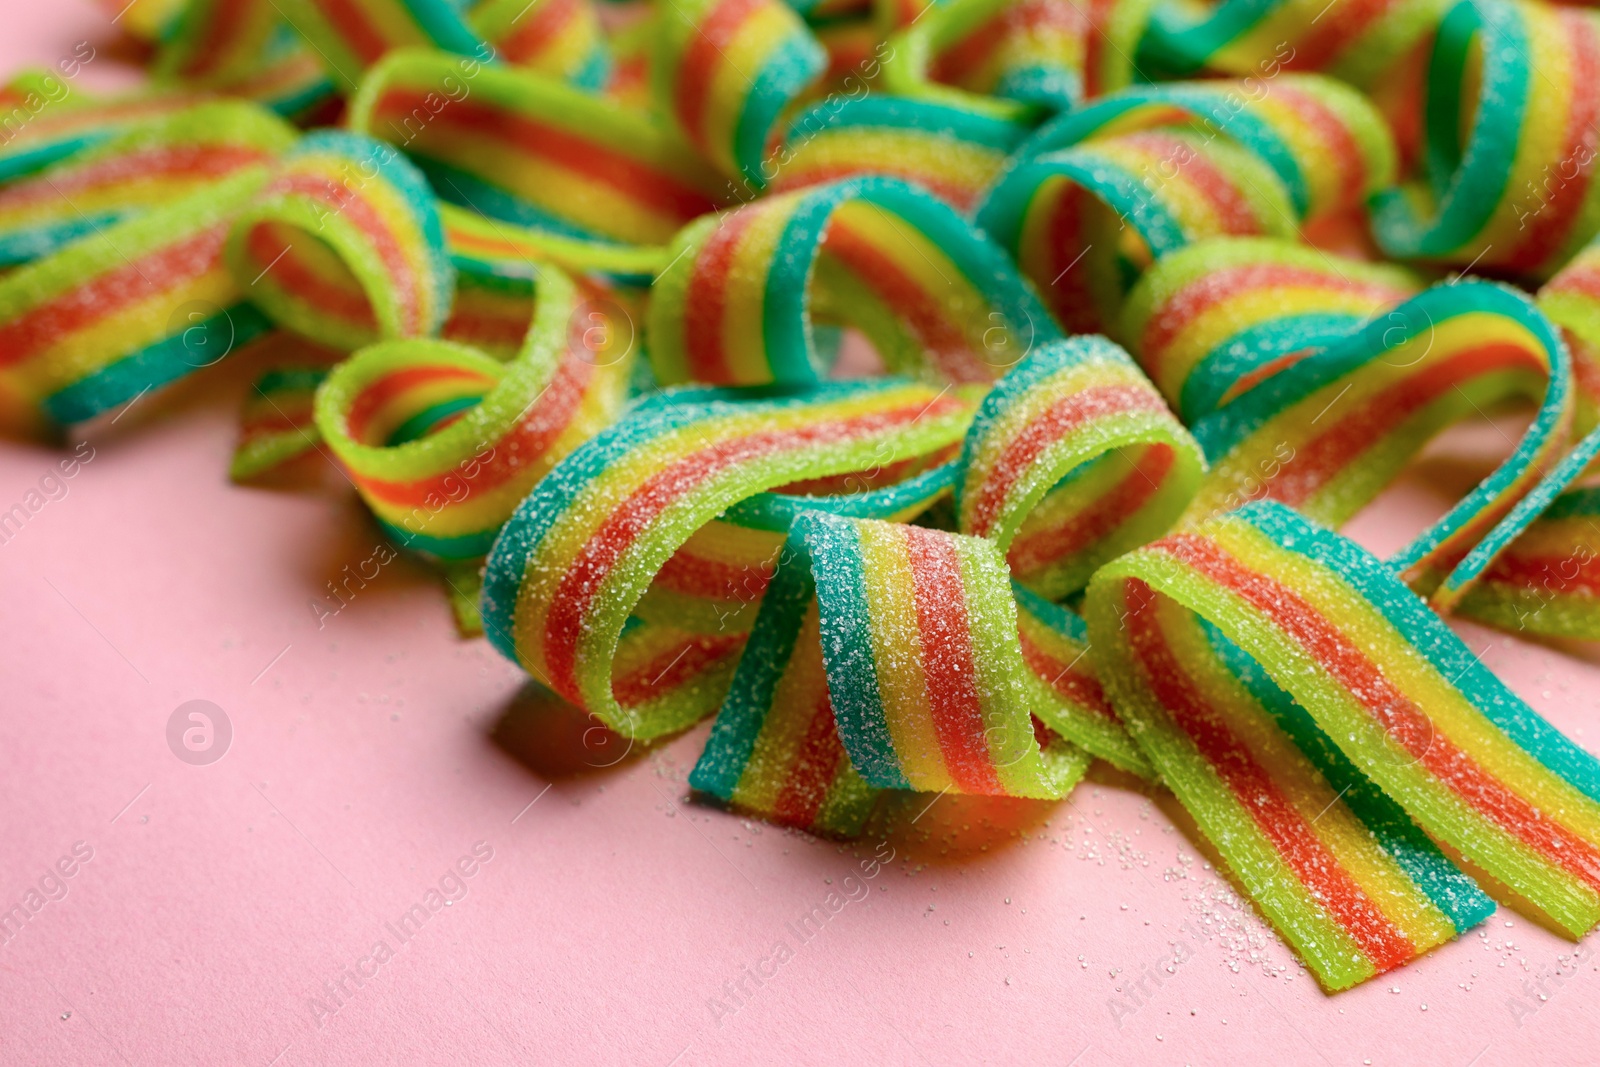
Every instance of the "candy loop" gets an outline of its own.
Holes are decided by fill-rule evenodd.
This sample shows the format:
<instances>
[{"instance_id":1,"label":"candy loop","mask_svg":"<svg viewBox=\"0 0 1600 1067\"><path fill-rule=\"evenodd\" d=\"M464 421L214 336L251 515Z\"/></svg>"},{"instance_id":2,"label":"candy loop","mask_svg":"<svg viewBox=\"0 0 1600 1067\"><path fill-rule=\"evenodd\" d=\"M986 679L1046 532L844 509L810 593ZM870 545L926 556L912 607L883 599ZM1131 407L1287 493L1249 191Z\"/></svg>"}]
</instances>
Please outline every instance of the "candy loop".
<instances>
[{"instance_id":1,"label":"candy loop","mask_svg":"<svg viewBox=\"0 0 1600 1067\"><path fill-rule=\"evenodd\" d=\"M1039 343L1059 335L1056 326L999 250L943 202L901 181L870 176L766 198L688 226L670 246L671 263L654 285L647 329L652 362L662 383L696 381L740 385L813 383L826 372L813 329L813 308L826 312L828 319L862 328L892 372L924 374L948 382L992 381Z\"/></svg>"},{"instance_id":2,"label":"candy loop","mask_svg":"<svg viewBox=\"0 0 1600 1067\"><path fill-rule=\"evenodd\" d=\"M578 292L559 270L546 266L539 283L538 302L522 352L507 365L465 345L444 341L413 339L384 342L362 349L335 368L316 394L316 425L385 530L397 544L439 560L469 560L484 556L507 517L557 462L614 419L623 400L630 368L625 358L608 362L574 341L570 328L579 307Z\"/></svg>"},{"instance_id":3,"label":"candy loop","mask_svg":"<svg viewBox=\"0 0 1600 1067\"><path fill-rule=\"evenodd\" d=\"M1218 238L1195 243L1164 257L1142 276L1126 300L1118 333L1182 419L1192 426L1295 362L1337 343L1405 300L1422 286L1416 276L1402 268L1347 259L1283 240L1255 238ZM1403 314L1384 318L1386 326L1403 326Z\"/></svg>"},{"instance_id":4,"label":"candy loop","mask_svg":"<svg viewBox=\"0 0 1600 1067\"><path fill-rule=\"evenodd\" d=\"M1286 75L1261 87L1222 82L1132 88L1049 122L1028 141L977 210L977 222L1011 252L1067 328L1087 333L1113 329L1128 281L1163 256L1204 237L1261 235L1287 237L1298 232L1298 222L1354 210L1367 193L1390 181L1395 163L1394 148L1376 112L1350 90L1321 77Z\"/></svg>"},{"instance_id":5,"label":"candy loop","mask_svg":"<svg viewBox=\"0 0 1600 1067\"><path fill-rule=\"evenodd\" d=\"M653 579L689 536L738 500L797 481L871 468L884 447L899 456L914 456L957 442L971 412L959 398L919 385L887 381L831 387L808 399L699 403L665 398L594 438L537 485L502 533L488 561L483 596L484 622L492 643L546 684L626 735L646 739L681 729L717 705L721 692L692 691L645 712L621 704L613 687L613 663L624 625Z\"/></svg>"},{"instance_id":6,"label":"candy loop","mask_svg":"<svg viewBox=\"0 0 1600 1067\"><path fill-rule=\"evenodd\" d=\"M1490 906L1394 809L1395 802L1424 829L1503 882L1576 936L1600 919L1600 763L1559 734L1501 684L1448 628L1371 555L1276 504L1258 503L1130 554L1097 574L1088 594L1089 631L1107 686L1142 747L1274 923L1329 989L1340 989L1408 961L1484 917ZM1372 803L1386 799L1371 789L1336 794L1337 780L1360 785L1363 775L1392 799L1387 814Z\"/></svg>"},{"instance_id":7,"label":"candy loop","mask_svg":"<svg viewBox=\"0 0 1600 1067\"><path fill-rule=\"evenodd\" d=\"M1016 613L1002 556L987 540L912 526L808 512L797 519L790 542L797 565L809 566L814 577L828 686L841 739L854 767L866 782L877 787L1048 798L1061 796L1084 772L1083 756L1061 741L1040 746L1022 697L1026 669L1018 642Z\"/></svg>"},{"instance_id":8,"label":"candy loop","mask_svg":"<svg viewBox=\"0 0 1600 1067\"><path fill-rule=\"evenodd\" d=\"M1600 17L1590 12L1532 4L1461 0L1440 23L1428 70L1425 136L1425 180L1384 192L1374 203L1373 229L1380 246L1391 256L1500 268L1537 277L1548 275L1584 246L1600 227L1593 176L1597 139L1594 123L1600 112Z\"/></svg>"},{"instance_id":9,"label":"candy loop","mask_svg":"<svg viewBox=\"0 0 1600 1067\"><path fill-rule=\"evenodd\" d=\"M299 141L254 205L238 221L228 243L229 263L253 302L281 325L331 347L355 348L376 340L436 335L450 309L455 279L436 205L423 177L390 146L356 134L322 130Z\"/></svg>"},{"instance_id":10,"label":"candy loop","mask_svg":"<svg viewBox=\"0 0 1600 1067\"><path fill-rule=\"evenodd\" d=\"M965 441L955 484L955 505L960 531L992 540L1001 552L1010 551L1011 571L1021 583L1057 599L1079 590L1100 565L1166 531L1184 510L1206 467L1200 449L1124 351L1102 337L1082 337L1046 344L1000 381L983 401Z\"/></svg>"},{"instance_id":11,"label":"candy loop","mask_svg":"<svg viewBox=\"0 0 1600 1067\"><path fill-rule=\"evenodd\" d=\"M1471 584L1515 532L1498 524L1559 460L1564 451L1574 402L1567 352L1551 326L1520 293L1489 283L1460 283L1428 289L1345 339L1265 380L1192 428L1212 463L1212 472L1189 508L1193 520L1262 496L1288 503L1311 517L1334 525L1350 517L1397 474L1408 458L1441 428L1498 400L1515 397L1539 402L1538 414L1508 457L1493 473L1397 555L1393 562L1413 587L1447 602ZM1494 530L1488 556L1468 553Z\"/></svg>"}]
</instances>

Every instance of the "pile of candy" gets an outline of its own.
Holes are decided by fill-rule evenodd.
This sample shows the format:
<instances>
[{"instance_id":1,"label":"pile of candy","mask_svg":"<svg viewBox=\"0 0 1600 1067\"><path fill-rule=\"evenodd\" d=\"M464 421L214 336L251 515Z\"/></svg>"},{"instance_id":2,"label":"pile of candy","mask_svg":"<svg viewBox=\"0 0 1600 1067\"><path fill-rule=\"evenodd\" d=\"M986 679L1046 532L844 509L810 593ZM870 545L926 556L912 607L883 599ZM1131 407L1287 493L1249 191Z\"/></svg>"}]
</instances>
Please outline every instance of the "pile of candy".
<instances>
[{"instance_id":1,"label":"pile of candy","mask_svg":"<svg viewBox=\"0 0 1600 1067\"><path fill-rule=\"evenodd\" d=\"M786 825L849 836L886 788L1058 799L1100 758L1174 792L1262 912L1330 991L1405 963L1482 920L1493 908L1463 862L1575 937L1600 922L1600 764L1529 709L1440 620L1445 612L1536 637L1600 639L1600 490L1583 487L1600 435L1600 188L1600 15L1507 0L628 0L134 0L119 22L150 42L149 88L97 97L72 81L93 50L12 80L0 94L0 422L43 433L131 405L151 390L247 347L266 369L247 405L232 477L249 482L332 456L394 542L440 565L462 624L614 731L645 742L717 716L691 782L704 795ZM1393 558L1382 562L1331 530L1363 508L1447 425L1511 403L1535 410L1495 471Z\"/></svg>"}]
</instances>

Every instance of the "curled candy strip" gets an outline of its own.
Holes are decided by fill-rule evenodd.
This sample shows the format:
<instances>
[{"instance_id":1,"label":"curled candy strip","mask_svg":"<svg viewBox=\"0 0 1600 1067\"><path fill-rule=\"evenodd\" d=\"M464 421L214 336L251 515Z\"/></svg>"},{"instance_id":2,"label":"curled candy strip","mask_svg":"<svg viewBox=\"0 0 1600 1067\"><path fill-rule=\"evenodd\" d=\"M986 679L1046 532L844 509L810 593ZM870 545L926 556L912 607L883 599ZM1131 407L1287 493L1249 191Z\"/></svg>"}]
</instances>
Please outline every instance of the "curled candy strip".
<instances>
[{"instance_id":1,"label":"curled candy strip","mask_svg":"<svg viewBox=\"0 0 1600 1067\"><path fill-rule=\"evenodd\" d=\"M1227 236L1292 236L1301 222L1349 210L1393 175L1394 149L1377 113L1358 94L1323 77L1284 75L1259 87L1225 83L1186 83L1129 89L1054 120L1030 139L978 209L977 222L1014 256L1066 327L1079 332L1113 327L1129 279L1163 256L1201 238Z\"/></svg>"},{"instance_id":2,"label":"curled candy strip","mask_svg":"<svg viewBox=\"0 0 1600 1067\"><path fill-rule=\"evenodd\" d=\"M1345 338L1405 300L1420 288L1420 280L1402 268L1347 259L1282 240L1251 238L1218 238L1193 244L1163 258L1144 275L1129 296L1118 332L1182 419L1191 426L1279 372ZM1386 325L1399 325L1404 316L1383 319Z\"/></svg>"},{"instance_id":3,"label":"curled candy strip","mask_svg":"<svg viewBox=\"0 0 1600 1067\"><path fill-rule=\"evenodd\" d=\"M1373 232L1383 250L1391 256L1490 267L1545 278L1588 243L1600 226L1600 203L1593 178L1599 137L1595 125L1600 109L1600 17L1591 11L1504 0L1461 0L1440 23L1429 64L1424 133L1424 180L1385 191L1374 204Z\"/></svg>"},{"instance_id":4,"label":"curled candy strip","mask_svg":"<svg viewBox=\"0 0 1600 1067\"><path fill-rule=\"evenodd\" d=\"M694 531L739 500L789 483L870 468L880 447L911 456L956 443L970 418L970 407L957 397L925 386L888 381L828 387L812 398L735 403L675 400L670 392L584 445L537 486L497 540L486 570L483 598L484 627L494 645L550 687L629 737L650 738L685 727L716 707L722 692L693 691L645 716L622 705L613 691L612 665L624 626L654 577Z\"/></svg>"},{"instance_id":5,"label":"curled candy strip","mask_svg":"<svg viewBox=\"0 0 1600 1067\"><path fill-rule=\"evenodd\" d=\"M1589 473L1600 450L1600 373L1595 362L1600 342L1600 287L1595 268L1600 249L1592 243L1538 292L1538 308L1559 327L1570 349L1577 402L1572 435L1582 434L1569 454L1529 499L1518 505L1527 519L1526 529L1489 565L1482 580L1456 606L1457 613L1514 632L1594 640L1600 637L1600 562L1596 558L1596 538L1600 536L1600 496L1592 486L1569 488Z\"/></svg>"},{"instance_id":6,"label":"curled candy strip","mask_svg":"<svg viewBox=\"0 0 1600 1067\"><path fill-rule=\"evenodd\" d=\"M800 114L791 125L784 144L772 156L772 192L782 192L868 174L896 177L923 188L965 213L973 207L1029 132L1023 125L937 102L873 94L856 99L831 97Z\"/></svg>"},{"instance_id":7,"label":"curled candy strip","mask_svg":"<svg viewBox=\"0 0 1600 1067\"><path fill-rule=\"evenodd\" d=\"M444 562L484 557L501 526L530 491L558 461L615 418L626 390L629 352L592 351L572 339L570 326L579 303L577 289L560 271L546 267L539 282L538 301L522 352L507 365L461 343L419 339L387 341L362 349L333 370L316 395L316 424L382 526L397 544Z\"/></svg>"},{"instance_id":8,"label":"curled candy strip","mask_svg":"<svg viewBox=\"0 0 1600 1067\"><path fill-rule=\"evenodd\" d=\"M1505 462L1393 559L1412 586L1444 606L1454 602L1532 517L1518 504L1562 460L1574 404L1567 353L1553 329L1524 296L1490 282L1465 282L1428 289L1316 355L1294 363L1193 427L1214 468L1190 507L1191 520L1224 510L1257 496L1268 496L1330 525L1345 521L1378 493L1428 439L1445 426L1505 397L1539 401L1539 412Z\"/></svg>"},{"instance_id":9,"label":"curled candy strip","mask_svg":"<svg viewBox=\"0 0 1600 1067\"><path fill-rule=\"evenodd\" d=\"M991 539L1007 555L1015 579L1055 600L1081 590L1098 566L1169 529L1194 494L1205 466L1200 449L1126 354L1104 338L1088 337L1046 345L1013 370L985 397L965 441L955 485L955 509L960 532Z\"/></svg>"},{"instance_id":10,"label":"curled candy strip","mask_svg":"<svg viewBox=\"0 0 1600 1067\"><path fill-rule=\"evenodd\" d=\"M826 311L829 320L854 325L867 334L891 372L927 374L948 382L992 381L1034 345L1058 335L1055 325L1000 250L947 205L922 190L895 179L869 177L763 198L724 214L705 217L681 231L669 250L669 264L653 288L647 331L657 379L665 383L696 381L733 385L818 382L828 369L812 325L813 316Z\"/></svg>"},{"instance_id":11,"label":"curled candy strip","mask_svg":"<svg viewBox=\"0 0 1600 1067\"><path fill-rule=\"evenodd\" d=\"M324 130L302 138L255 203L238 221L228 247L234 273L248 285L252 301L282 326L326 345L349 349L380 339L436 335L449 310L455 279L435 201L421 175L389 145L355 134Z\"/></svg>"},{"instance_id":12,"label":"curled candy strip","mask_svg":"<svg viewBox=\"0 0 1600 1067\"><path fill-rule=\"evenodd\" d=\"M1447 627L1369 554L1277 504L1258 503L1132 553L1098 573L1088 595L1089 631L1117 706L1168 784L1180 795L1265 911L1329 988L1338 989L1405 962L1481 918L1488 907L1420 836L1388 816L1389 833L1360 833L1365 801L1387 795L1424 829L1503 882L1576 937L1600 919L1600 763L1559 734L1500 683ZM1283 741L1307 734L1335 766L1316 775ZM1333 783L1354 771L1377 784L1349 801L1336 797ZM1345 806L1333 822L1313 817L1326 794Z\"/></svg>"}]
</instances>

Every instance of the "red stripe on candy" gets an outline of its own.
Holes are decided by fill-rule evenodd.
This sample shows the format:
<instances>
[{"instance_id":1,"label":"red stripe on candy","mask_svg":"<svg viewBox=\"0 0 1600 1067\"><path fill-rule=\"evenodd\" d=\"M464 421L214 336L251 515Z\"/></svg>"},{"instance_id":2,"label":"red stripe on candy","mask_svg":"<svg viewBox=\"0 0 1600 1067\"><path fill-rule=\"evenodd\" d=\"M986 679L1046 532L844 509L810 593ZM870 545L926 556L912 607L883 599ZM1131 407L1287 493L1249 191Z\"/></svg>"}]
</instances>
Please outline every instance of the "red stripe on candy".
<instances>
[{"instance_id":1,"label":"red stripe on candy","mask_svg":"<svg viewBox=\"0 0 1600 1067\"><path fill-rule=\"evenodd\" d=\"M1150 690L1248 814L1310 896L1351 936L1379 973L1408 962L1415 954L1415 946L1391 923L1354 878L1343 868L1309 823L1197 689L1168 646L1146 584L1138 578L1129 578L1130 603L1138 597L1144 608L1130 611L1126 619L1129 639Z\"/></svg>"},{"instance_id":2,"label":"red stripe on candy","mask_svg":"<svg viewBox=\"0 0 1600 1067\"><path fill-rule=\"evenodd\" d=\"M1365 706L1387 735L1481 815L1581 881L1593 891L1600 892L1600 851L1577 835L1544 817L1543 813L1502 784L1434 728L1429 718L1388 680L1379 667L1302 597L1283 585L1248 568L1207 539L1180 533L1154 545L1199 573L1235 593L1268 617Z\"/></svg>"},{"instance_id":3,"label":"red stripe on candy","mask_svg":"<svg viewBox=\"0 0 1600 1067\"><path fill-rule=\"evenodd\" d=\"M904 527L907 554L914 581L914 599L930 713L946 769L959 791L989 795L1003 793L992 764L985 735L982 706L977 689L975 665L959 555L948 535L918 527Z\"/></svg>"}]
</instances>

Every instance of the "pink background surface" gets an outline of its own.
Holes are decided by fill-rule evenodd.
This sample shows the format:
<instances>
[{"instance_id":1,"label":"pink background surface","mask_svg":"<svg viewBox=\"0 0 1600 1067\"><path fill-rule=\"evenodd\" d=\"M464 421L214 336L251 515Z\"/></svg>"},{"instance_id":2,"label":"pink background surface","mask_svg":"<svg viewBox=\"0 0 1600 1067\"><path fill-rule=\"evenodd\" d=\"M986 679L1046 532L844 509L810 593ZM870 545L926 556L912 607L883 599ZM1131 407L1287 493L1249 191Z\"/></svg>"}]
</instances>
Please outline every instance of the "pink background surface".
<instances>
[{"instance_id":1,"label":"pink background surface","mask_svg":"<svg viewBox=\"0 0 1600 1067\"><path fill-rule=\"evenodd\" d=\"M825 843L687 803L685 782L706 728L606 769L618 750L584 742L584 724L536 709L518 671L481 641L458 641L433 578L402 559L321 627L309 604L342 569L369 557L379 535L347 491L302 495L230 487L224 473L250 368L240 359L80 432L95 458L0 551L0 730L0 911L17 904L78 841L94 854L0 952L0 1062L42 1064L610 1063L651 1066L785 1062L1121 1064L1496 1064L1596 1047L1597 959L1511 910L1403 971L1330 999L1218 877L1170 803L1099 775L1060 805L972 801L910 797L860 846ZM1600 656L1542 648L1464 625L1461 633L1535 707L1587 745L1600 719ZM1370 547L1397 547L1505 446L1483 429L1452 436L1350 529ZM5 0L0 49L6 67L53 62L86 38L99 49L82 85L128 81L105 16L83 0ZM224 708L235 736L221 761L197 768L175 759L164 738L171 711L197 697ZM494 854L405 944L389 928L481 841ZM23 498L66 452L0 442L0 511ZM337 1006L324 990L383 940L393 955ZM833 892L846 903L807 941L790 925ZM870 878L862 862L895 856Z\"/></svg>"}]
</instances>

